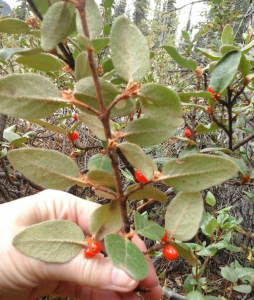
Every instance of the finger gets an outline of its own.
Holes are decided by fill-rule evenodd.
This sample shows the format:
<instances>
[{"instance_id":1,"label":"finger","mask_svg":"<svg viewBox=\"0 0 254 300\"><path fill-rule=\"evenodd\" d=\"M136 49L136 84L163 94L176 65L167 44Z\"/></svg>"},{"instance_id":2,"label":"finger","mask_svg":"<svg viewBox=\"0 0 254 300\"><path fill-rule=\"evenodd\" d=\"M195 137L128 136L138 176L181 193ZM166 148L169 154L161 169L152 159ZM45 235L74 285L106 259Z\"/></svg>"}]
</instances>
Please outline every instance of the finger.
<instances>
[{"instance_id":1,"label":"finger","mask_svg":"<svg viewBox=\"0 0 254 300\"><path fill-rule=\"evenodd\" d=\"M33 271L36 277L39 277L41 281L50 280L57 280L69 282L73 282L77 284L93 288L109 290L113 290L122 292L126 292L133 291L137 286L139 282L134 280L128 276L125 272L113 266L112 262L101 254L96 255L93 259L88 259L84 257L83 251L81 251L75 258L68 262L63 264L56 264L46 263L39 261L35 261L36 265L33 266Z\"/></svg>"},{"instance_id":2,"label":"finger","mask_svg":"<svg viewBox=\"0 0 254 300\"><path fill-rule=\"evenodd\" d=\"M18 225L25 227L41 222L48 220L56 220L54 219L68 220L75 223L82 228L85 234L89 234L89 220L90 216L94 210L100 206L100 205L92 202L84 200L67 193L60 191L50 190L46 190L38 194L25 198L15 201L15 211L18 211Z\"/></svg>"}]
</instances>

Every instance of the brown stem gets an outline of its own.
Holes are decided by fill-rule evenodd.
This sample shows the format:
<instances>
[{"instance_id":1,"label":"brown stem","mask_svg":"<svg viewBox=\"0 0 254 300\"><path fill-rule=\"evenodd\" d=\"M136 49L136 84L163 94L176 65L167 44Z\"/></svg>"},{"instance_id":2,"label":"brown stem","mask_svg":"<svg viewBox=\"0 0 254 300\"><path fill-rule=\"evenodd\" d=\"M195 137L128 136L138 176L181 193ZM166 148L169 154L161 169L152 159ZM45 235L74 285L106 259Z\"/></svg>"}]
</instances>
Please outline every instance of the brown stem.
<instances>
[{"instance_id":1,"label":"brown stem","mask_svg":"<svg viewBox=\"0 0 254 300\"><path fill-rule=\"evenodd\" d=\"M237 144L232 147L233 152L234 151L241 147L243 145L250 141L250 140L254 138L254 133L248 136L244 139L242 140Z\"/></svg>"},{"instance_id":2,"label":"brown stem","mask_svg":"<svg viewBox=\"0 0 254 300\"><path fill-rule=\"evenodd\" d=\"M116 150L118 155L126 167L135 179L135 171L133 167L122 152L120 148L116 148L118 149Z\"/></svg>"},{"instance_id":3,"label":"brown stem","mask_svg":"<svg viewBox=\"0 0 254 300\"><path fill-rule=\"evenodd\" d=\"M106 110L106 109L101 90L96 65L93 53L94 50L92 46L87 49L88 55L88 59L95 86L98 100L100 109L100 113L99 117L103 125L107 143L109 143L111 138L111 132L109 122L109 116L110 112ZM127 234L130 230L130 226L128 218L126 204L127 198L124 196L121 179L121 174L118 165L118 161L116 152L116 148L112 147L112 148L108 147L109 149L109 157L110 157L117 188L117 196L116 198L120 204L121 214L123 222L123 229ZM85 15L85 0L78 0L76 6L76 7L79 12L81 20L84 33L87 38L90 38L87 22Z\"/></svg>"},{"instance_id":4,"label":"brown stem","mask_svg":"<svg viewBox=\"0 0 254 300\"><path fill-rule=\"evenodd\" d=\"M229 131L224 124L218 121L217 119L214 115L213 113L212 117L213 121L226 132L226 133L229 137Z\"/></svg>"}]
</instances>

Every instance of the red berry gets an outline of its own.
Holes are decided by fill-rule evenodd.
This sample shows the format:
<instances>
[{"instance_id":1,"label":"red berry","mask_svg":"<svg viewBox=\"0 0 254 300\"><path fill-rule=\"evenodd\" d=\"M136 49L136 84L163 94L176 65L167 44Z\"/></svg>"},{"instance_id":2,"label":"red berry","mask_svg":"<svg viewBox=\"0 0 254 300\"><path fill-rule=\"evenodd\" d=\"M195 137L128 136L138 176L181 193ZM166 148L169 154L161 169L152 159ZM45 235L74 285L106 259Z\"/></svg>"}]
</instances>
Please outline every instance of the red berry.
<instances>
[{"instance_id":1,"label":"red berry","mask_svg":"<svg viewBox=\"0 0 254 300\"><path fill-rule=\"evenodd\" d=\"M76 141L78 138L78 134L76 132L70 133L69 131L68 135L68 139L71 141Z\"/></svg>"},{"instance_id":2,"label":"red berry","mask_svg":"<svg viewBox=\"0 0 254 300\"><path fill-rule=\"evenodd\" d=\"M178 255L178 254L177 250L171 245L166 246L163 250L163 254L165 257L166 258L169 260L173 260L177 259Z\"/></svg>"},{"instance_id":3,"label":"red berry","mask_svg":"<svg viewBox=\"0 0 254 300\"><path fill-rule=\"evenodd\" d=\"M77 121L77 117L74 113L73 118L76 122Z\"/></svg>"},{"instance_id":4,"label":"red berry","mask_svg":"<svg viewBox=\"0 0 254 300\"><path fill-rule=\"evenodd\" d=\"M184 132L185 137L187 138L191 138L192 137L192 133L189 128L186 128Z\"/></svg>"},{"instance_id":5,"label":"red berry","mask_svg":"<svg viewBox=\"0 0 254 300\"><path fill-rule=\"evenodd\" d=\"M87 258L92 258L96 255L94 254L93 254L89 248L86 248L84 251L84 256Z\"/></svg>"},{"instance_id":6,"label":"red berry","mask_svg":"<svg viewBox=\"0 0 254 300\"><path fill-rule=\"evenodd\" d=\"M137 181L141 183L145 183L148 182L147 178L138 170L136 170L135 173L135 177Z\"/></svg>"},{"instance_id":7,"label":"red berry","mask_svg":"<svg viewBox=\"0 0 254 300\"><path fill-rule=\"evenodd\" d=\"M162 237L161 242L166 242L167 240L168 234L166 230L165 231L163 238Z\"/></svg>"},{"instance_id":8,"label":"red berry","mask_svg":"<svg viewBox=\"0 0 254 300\"><path fill-rule=\"evenodd\" d=\"M210 93L215 94L215 93L212 89L210 85L207 91Z\"/></svg>"},{"instance_id":9,"label":"red berry","mask_svg":"<svg viewBox=\"0 0 254 300\"><path fill-rule=\"evenodd\" d=\"M92 241L89 245L88 247L90 251L93 255L95 255L99 253L100 253L101 249L101 245L100 243L96 241Z\"/></svg>"}]
</instances>

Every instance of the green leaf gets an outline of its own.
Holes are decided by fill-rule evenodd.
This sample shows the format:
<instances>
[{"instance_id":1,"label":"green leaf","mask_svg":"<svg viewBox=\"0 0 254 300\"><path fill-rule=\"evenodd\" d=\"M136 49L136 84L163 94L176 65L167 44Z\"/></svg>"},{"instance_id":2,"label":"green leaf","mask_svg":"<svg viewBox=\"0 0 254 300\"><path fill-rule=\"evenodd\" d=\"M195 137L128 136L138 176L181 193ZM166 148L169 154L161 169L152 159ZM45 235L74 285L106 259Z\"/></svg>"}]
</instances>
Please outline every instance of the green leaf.
<instances>
[{"instance_id":1,"label":"green leaf","mask_svg":"<svg viewBox=\"0 0 254 300\"><path fill-rule=\"evenodd\" d=\"M185 157L183 156L194 154L199 152L199 149L197 145L193 145L189 147L188 147L182 151L180 152L179 157L180 158Z\"/></svg>"},{"instance_id":2,"label":"green leaf","mask_svg":"<svg viewBox=\"0 0 254 300\"><path fill-rule=\"evenodd\" d=\"M244 191L244 192L250 199L254 201L254 194Z\"/></svg>"},{"instance_id":3,"label":"green leaf","mask_svg":"<svg viewBox=\"0 0 254 300\"><path fill-rule=\"evenodd\" d=\"M95 55L99 53L103 48L107 46L109 42L109 38L101 38L99 39L94 39L92 43L94 48L94 53Z\"/></svg>"},{"instance_id":4,"label":"green leaf","mask_svg":"<svg viewBox=\"0 0 254 300\"><path fill-rule=\"evenodd\" d=\"M188 32L182 30L182 35L184 38L186 42L187 40L187 42L190 40L190 36Z\"/></svg>"},{"instance_id":5,"label":"green leaf","mask_svg":"<svg viewBox=\"0 0 254 300\"><path fill-rule=\"evenodd\" d=\"M115 191L116 189L116 185L114 176L106 171L102 170L92 170L87 173L87 179L93 183L93 184L97 184L101 186L109 187L110 189Z\"/></svg>"},{"instance_id":6,"label":"green leaf","mask_svg":"<svg viewBox=\"0 0 254 300\"><path fill-rule=\"evenodd\" d=\"M112 60L113 59L109 59L105 61L104 61L102 65L103 71L106 73L111 71L114 70L114 66Z\"/></svg>"},{"instance_id":7,"label":"green leaf","mask_svg":"<svg viewBox=\"0 0 254 300\"><path fill-rule=\"evenodd\" d=\"M151 119L146 117L147 118L142 118L135 120L128 124L125 131L124 136L128 142L136 144L140 146L151 146L159 144L168 140L173 137L176 132L178 128L178 123L173 126L167 127L164 125Z\"/></svg>"},{"instance_id":8,"label":"green leaf","mask_svg":"<svg viewBox=\"0 0 254 300\"><path fill-rule=\"evenodd\" d=\"M97 94L93 79L92 77L87 77L80 80L76 85L76 89L74 90L74 94L75 98L98 110L100 109L99 104L97 97ZM130 114L134 111L134 107L133 100L129 98L125 100L119 101L113 108L110 112L110 118L125 116ZM120 93L112 84L105 80L99 79L100 87L101 87L102 95L107 108L112 102Z\"/></svg>"},{"instance_id":9,"label":"green leaf","mask_svg":"<svg viewBox=\"0 0 254 300\"><path fill-rule=\"evenodd\" d=\"M186 59L178 53L178 51L172 46L161 46L161 48L164 48L170 56L174 59L176 63L180 65L181 67L186 68L190 70L195 71L197 67L197 65L195 61L191 59Z\"/></svg>"},{"instance_id":10,"label":"green leaf","mask_svg":"<svg viewBox=\"0 0 254 300\"><path fill-rule=\"evenodd\" d=\"M111 31L111 28L109 24L106 24L103 29L103 33L105 36L109 36Z\"/></svg>"},{"instance_id":11,"label":"green leaf","mask_svg":"<svg viewBox=\"0 0 254 300\"><path fill-rule=\"evenodd\" d=\"M51 5L58 1L59 0L33 0L33 1L35 5L41 13L42 15L46 15L45 14L50 6ZM33 10L29 5L29 7L33 12Z\"/></svg>"},{"instance_id":12,"label":"green leaf","mask_svg":"<svg viewBox=\"0 0 254 300\"><path fill-rule=\"evenodd\" d=\"M241 58L241 53L238 51L230 51L221 58L215 67L212 73L210 84L211 82L211 87L216 93L220 93L222 92L230 85L234 78L236 74Z\"/></svg>"},{"instance_id":13,"label":"green leaf","mask_svg":"<svg viewBox=\"0 0 254 300\"><path fill-rule=\"evenodd\" d=\"M233 45L234 41L234 37L233 30L229 24L227 24L224 28L223 30L221 40L223 45L224 44Z\"/></svg>"},{"instance_id":14,"label":"green leaf","mask_svg":"<svg viewBox=\"0 0 254 300\"><path fill-rule=\"evenodd\" d=\"M192 97L199 98L205 98L212 99L212 94L208 92L201 91L199 92L181 92L177 94L180 99L181 102L190 102L190 100Z\"/></svg>"},{"instance_id":15,"label":"green leaf","mask_svg":"<svg viewBox=\"0 0 254 300\"><path fill-rule=\"evenodd\" d=\"M251 285L246 285L242 284L244 285L233 286L233 289L238 292L243 293L251 293L252 289Z\"/></svg>"},{"instance_id":16,"label":"green leaf","mask_svg":"<svg viewBox=\"0 0 254 300\"><path fill-rule=\"evenodd\" d=\"M25 73L27 74L13 74L0 78L0 112L3 114L10 115L14 117L28 119L38 119L48 117L58 109L66 106L67 102L64 100L60 99L60 94L57 87L47 79L38 75Z\"/></svg>"},{"instance_id":17,"label":"green leaf","mask_svg":"<svg viewBox=\"0 0 254 300\"><path fill-rule=\"evenodd\" d=\"M16 148L18 148L25 145L23 144L27 142L27 138L26 137L22 137L17 139L16 139L11 142L11 145Z\"/></svg>"},{"instance_id":18,"label":"green leaf","mask_svg":"<svg viewBox=\"0 0 254 300\"><path fill-rule=\"evenodd\" d=\"M188 294L185 299L186 300L203 300L205 299L200 292L196 291L193 291L189 293Z\"/></svg>"},{"instance_id":19,"label":"green leaf","mask_svg":"<svg viewBox=\"0 0 254 300\"><path fill-rule=\"evenodd\" d=\"M164 235L165 231L165 229L160 226L155 222L153 221L149 221L145 218L140 215L136 210L134 214L135 231L141 235L150 239L154 241L156 241L160 242Z\"/></svg>"},{"instance_id":20,"label":"green leaf","mask_svg":"<svg viewBox=\"0 0 254 300\"><path fill-rule=\"evenodd\" d=\"M66 130L59 126L54 125L42 120L38 119L28 119L28 121L36 124L50 131L65 135L66 135Z\"/></svg>"},{"instance_id":21,"label":"green leaf","mask_svg":"<svg viewBox=\"0 0 254 300\"><path fill-rule=\"evenodd\" d=\"M149 83L150 84L143 85L140 90L140 101L142 112L147 116L168 126L176 124L180 127L183 123L182 112L182 107L179 98L176 93L164 86L159 84L155 84Z\"/></svg>"},{"instance_id":22,"label":"green leaf","mask_svg":"<svg viewBox=\"0 0 254 300\"><path fill-rule=\"evenodd\" d=\"M223 277L224 278L229 281L235 283L238 281L238 275L236 270L231 268L227 266L223 268L221 268L221 274Z\"/></svg>"},{"instance_id":23,"label":"green leaf","mask_svg":"<svg viewBox=\"0 0 254 300\"><path fill-rule=\"evenodd\" d=\"M79 178L79 170L76 164L71 158L56 151L50 150L39 149L31 148L24 148L22 149L13 150L8 153L8 158L15 169L16 169L34 182L44 187L45 188L62 190L67 188L77 183L80 186L86 186Z\"/></svg>"},{"instance_id":24,"label":"green leaf","mask_svg":"<svg viewBox=\"0 0 254 300\"><path fill-rule=\"evenodd\" d=\"M43 54L38 54L26 56L19 56L16 60L16 62L26 65L31 68L42 71L46 72L53 71L61 70L62 69L64 65L61 61L50 54Z\"/></svg>"},{"instance_id":25,"label":"green leaf","mask_svg":"<svg viewBox=\"0 0 254 300\"><path fill-rule=\"evenodd\" d=\"M3 60L8 60L12 58L12 56L17 55L15 54L30 55L37 54L43 52L43 49L39 47L35 48L25 48L27 49L19 48L4 48L0 50L0 58L5 59Z\"/></svg>"},{"instance_id":26,"label":"green leaf","mask_svg":"<svg viewBox=\"0 0 254 300\"><path fill-rule=\"evenodd\" d=\"M114 1L115 0L105 0L103 3L103 7L105 8L109 8L113 5Z\"/></svg>"},{"instance_id":27,"label":"green leaf","mask_svg":"<svg viewBox=\"0 0 254 300\"><path fill-rule=\"evenodd\" d=\"M8 19L4 19L0 20L0 32L11 34L26 34L31 30L29 26L23 21L17 19L7 18Z\"/></svg>"},{"instance_id":28,"label":"green leaf","mask_svg":"<svg viewBox=\"0 0 254 300\"><path fill-rule=\"evenodd\" d=\"M212 60L215 60L216 61L220 59L221 58L221 54L218 52L214 52L214 51L203 48L196 48L196 50L198 50L200 52L208 58Z\"/></svg>"},{"instance_id":29,"label":"green leaf","mask_svg":"<svg viewBox=\"0 0 254 300\"><path fill-rule=\"evenodd\" d=\"M108 234L115 233L120 230L120 229L122 225L122 220L120 208L118 201L114 200L113 201L100 207L95 210L94 211L90 217L89 222L89 229L91 234L95 239L96 240L101 240L107 236Z\"/></svg>"},{"instance_id":30,"label":"green leaf","mask_svg":"<svg viewBox=\"0 0 254 300\"><path fill-rule=\"evenodd\" d=\"M46 13L42 22L41 29L41 46L45 51L49 51L55 48L62 40L66 38L69 29L71 25L72 18L75 13L75 7L73 3L62 2L58 2L50 6Z\"/></svg>"},{"instance_id":31,"label":"green leaf","mask_svg":"<svg viewBox=\"0 0 254 300\"><path fill-rule=\"evenodd\" d=\"M238 67L238 71L239 71L244 75L242 76L246 76L251 73L250 66L249 62L244 54L245 53L241 53L241 59ZM239 51L240 50L236 47L231 45L222 45L220 49L221 53L224 55L229 52L235 50L235 51Z\"/></svg>"},{"instance_id":32,"label":"green leaf","mask_svg":"<svg viewBox=\"0 0 254 300\"><path fill-rule=\"evenodd\" d=\"M25 229L15 236L12 242L13 246L21 252L28 256L47 262L52 263L64 263L69 261L73 259L82 250L84 243L84 234L82 230L79 226L72 222L64 220L54 220L40 223L33 225Z\"/></svg>"},{"instance_id":33,"label":"green leaf","mask_svg":"<svg viewBox=\"0 0 254 300\"><path fill-rule=\"evenodd\" d=\"M198 265L198 260L192 252L190 248L185 244L178 242L174 242L173 241L172 246L175 247L179 255L189 262L193 267Z\"/></svg>"},{"instance_id":34,"label":"green leaf","mask_svg":"<svg viewBox=\"0 0 254 300\"><path fill-rule=\"evenodd\" d=\"M150 199L152 198L161 202L165 204L168 200L166 195L162 192L153 186L147 185L142 188L143 189L138 190L132 194L128 197L129 200L133 200L146 199L146 198ZM137 184L135 184L128 187L125 192L128 193L136 187L139 185Z\"/></svg>"},{"instance_id":35,"label":"green leaf","mask_svg":"<svg viewBox=\"0 0 254 300\"><path fill-rule=\"evenodd\" d=\"M214 232L218 226L217 220L216 220L213 216L205 227L205 232L209 235L211 236Z\"/></svg>"},{"instance_id":36,"label":"green leaf","mask_svg":"<svg viewBox=\"0 0 254 300\"><path fill-rule=\"evenodd\" d=\"M104 129L100 119L96 116L83 112L84 113L79 114L79 117L78 115L79 121L80 121L86 124L91 131L101 140L106 140ZM114 131L114 127L112 123L112 121L110 121L110 125L111 131Z\"/></svg>"},{"instance_id":37,"label":"green leaf","mask_svg":"<svg viewBox=\"0 0 254 300\"><path fill-rule=\"evenodd\" d=\"M237 165L233 162L228 159L220 157L210 155L198 154L191 154L193 155L186 156L180 159L176 159L172 160L166 164L163 168L163 176L161 179L167 184L178 190L189 192L197 192L215 185L221 184L223 182L233 177L238 171Z\"/></svg>"},{"instance_id":38,"label":"green leaf","mask_svg":"<svg viewBox=\"0 0 254 300\"><path fill-rule=\"evenodd\" d=\"M206 203L213 207L216 205L216 199L214 195L209 191L207 193L206 199Z\"/></svg>"},{"instance_id":39,"label":"green leaf","mask_svg":"<svg viewBox=\"0 0 254 300\"><path fill-rule=\"evenodd\" d=\"M246 54L253 48L254 44L254 40L253 40L249 43L243 48L241 50L242 53Z\"/></svg>"},{"instance_id":40,"label":"green leaf","mask_svg":"<svg viewBox=\"0 0 254 300\"><path fill-rule=\"evenodd\" d=\"M224 300L222 298L218 298L213 296L205 296L204 299L207 300ZM226 300L226 299L225 298L225 300Z\"/></svg>"},{"instance_id":41,"label":"green leaf","mask_svg":"<svg viewBox=\"0 0 254 300\"><path fill-rule=\"evenodd\" d=\"M150 65L150 54L148 45L146 39L137 27L130 23L128 19L123 16L119 16L115 21L112 27L111 32L110 40L111 46L111 57L116 70L119 75L127 81L140 81L146 74L149 69Z\"/></svg>"},{"instance_id":42,"label":"green leaf","mask_svg":"<svg viewBox=\"0 0 254 300\"><path fill-rule=\"evenodd\" d=\"M113 174L113 170L111 165L111 161L109 157L107 155L99 154L94 154L89 160L87 166L89 170L89 171L94 170L103 170L108 172L109 173Z\"/></svg>"},{"instance_id":43,"label":"green leaf","mask_svg":"<svg viewBox=\"0 0 254 300\"><path fill-rule=\"evenodd\" d=\"M127 239L126 240L122 237L118 235L114 234L106 235L105 242L106 250L110 259L115 267L119 268L126 272L130 277L136 280L142 280L147 277L148 273L148 265L144 255L138 248L137 246Z\"/></svg>"},{"instance_id":44,"label":"green leaf","mask_svg":"<svg viewBox=\"0 0 254 300\"><path fill-rule=\"evenodd\" d=\"M125 143L120 143L118 146L121 150L129 162L137 169L149 180L151 180L153 176L155 171L157 171L157 167L153 160L148 156L147 156L141 148L135 144L124 142Z\"/></svg>"},{"instance_id":45,"label":"green leaf","mask_svg":"<svg viewBox=\"0 0 254 300\"><path fill-rule=\"evenodd\" d=\"M196 130L196 132L203 134L213 132L222 128L214 122L211 123L206 125L205 125L201 123L197 125Z\"/></svg>"},{"instance_id":46,"label":"green leaf","mask_svg":"<svg viewBox=\"0 0 254 300\"><path fill-rule=\"evenodd\" d=\"M15 140L20 138L20 134L19 136L18 134L13 132L14 131L6 131L5 129L3 135L4 139L5 139L9 142L11 142Z\"/></svg>"},{"instance_id":47,"label":"green leaf","mask_svg":"<svg viewBox=\"0 0 254 300\"><path fill-rule=\"evenodd\" d=\"M94 0L90 0L85 2L85 11L88 28L90 37L91 40L95 39L100 33L102 28L102 18L100 10L98 6ZM84 34L81 20L79 15L78 13L76 19L76 23L77 29L79 34Z\"/></svg>"},{"instance_id":48,"label":"green leaf","mask_svg":"<svg viewBox=\"0 0 254 300\"><path fill-rule=\"evenodd\" d=\"M165 219L165 227L168 232L169 233L174 236L175 239L182 241L186 241L192 239L196 234L199 228L202 217L203 211L203 201L202 197L200 193L190 193L180 192L171 202L168 207L166 212Z\"/></svg>"},{"instance_id":49,"label":"green leaf","mask_svg":"<svg viewBox=\"0 0 254 300\"><path fill-rule=\"evenodd\" d=\"M88 58L88 54L86 51L82 51L84 52L79 53L76 58L75 61L75 76L77 81L78 81L83 78L91 76L91 70L89 66Z\"/></svg>"}]
</instances>

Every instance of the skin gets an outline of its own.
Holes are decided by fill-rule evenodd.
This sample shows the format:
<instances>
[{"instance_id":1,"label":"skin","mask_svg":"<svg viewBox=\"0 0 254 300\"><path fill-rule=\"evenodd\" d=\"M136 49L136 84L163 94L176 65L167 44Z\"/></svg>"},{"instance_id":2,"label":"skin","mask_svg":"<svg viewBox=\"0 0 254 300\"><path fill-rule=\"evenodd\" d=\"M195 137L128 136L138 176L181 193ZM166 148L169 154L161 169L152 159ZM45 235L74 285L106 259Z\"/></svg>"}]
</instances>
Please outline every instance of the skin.
<instances>
[{"instance_id":1,"label":"skin","mask_svg":"<svg viewBox=\"0 0 254 300\"><path fill-rule=\"evenodd\" d=\"M122 300L137 300L139 299L133 291L138 285L142 289L151 291L142 295L149 300L158 300L162 295L162 289L159 285L151 260L146 256L149 267L149 275L143 281L139 282L132 279L125 273L121 270L114 267L109 259L100 254L96 255L93 259L86 259L82 250L75 258L68 262L63 264L48 263L28 257L17 250L12 245L12 240L14 236L27 227L40 222L57 219L68 220L74 222L81 227L85 235L89 235L89 218L91 214L99 205L76 197L64 192L51 190L47 190L35 195L0 205L0 251L1 255L0 274L0 300L33 300L42 296L49 295L77 298L80 300L95 300L99 299ZM146 249L144 243L135 235L132 241L143 251Z\"/></svg>"}]
</instances>

